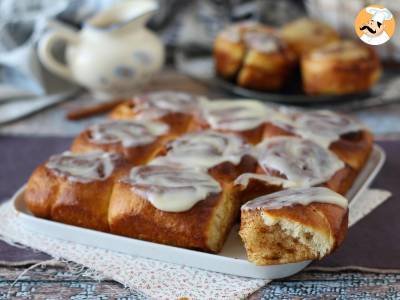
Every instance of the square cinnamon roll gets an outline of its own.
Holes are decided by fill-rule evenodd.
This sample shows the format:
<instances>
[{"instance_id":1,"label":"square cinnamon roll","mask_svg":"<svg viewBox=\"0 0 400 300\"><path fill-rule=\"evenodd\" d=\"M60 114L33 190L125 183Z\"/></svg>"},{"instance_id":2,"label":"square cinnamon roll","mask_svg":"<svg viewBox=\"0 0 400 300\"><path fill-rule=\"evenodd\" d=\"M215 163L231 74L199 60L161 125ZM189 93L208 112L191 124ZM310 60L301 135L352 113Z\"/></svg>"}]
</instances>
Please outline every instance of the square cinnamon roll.
<instances>
[{"instance_id":1,"label":"square cinnamon roll","mask_svg":"<svg viewBox=\"0 0 400 300\"><path fill-rule=\"evenodd\" d=\"M115 181L127 171L127 167L120 155L114 153L98 152L93 152L81 154L77 154L69 152L64 153L52 156L48 161L41 165L34 171L29 180L24 195L24 201L31 212L36 216L72 225L103 231L108 231L109 229L107 217L110 197L113 187Z\"/></svg>"},{"instance_id":2,"label":"square cinnamon roll","mask_svg":"<svg viewBox=\"0 0 400 300\"><path fill-rule=\"evenodd\" d=\"M133 168L128 176L118 181L115 186L111 198L108 216L111 232L117 234L170 245L212 252L220 251L234 221L238 217L239 204L231 193L231 188L227 185L222 185L207 173L200 169L173 165L148 165Z\"/></svg>"},{"instance_id":3,"label":"square cinnamon roll","mask_svg":"<svg viewBox=\"0 0 400 300\"><path fill-rule=\"evenodd\" d=\"M373 142L373 137L370 131L362 124L356 120L345 115L326 110L305 111L295 110L283 110L287 118L273 119L264 128L264 140L276 136L297 136L302 138L311 140L325 148L333 152L356 172L358 173L365 164L372 150Z\"/></svg>"},{"instance_id":4,"label":"square cinnamon roll","mask_svg":"<svg viewBox=\"0 0 400 300\"><path fill-rule=\"evenodd\" d=\"M198 127L198 123L199 115L201 111L200 106L202 102L207 100L205 98L181 92L167 91L162 91L160 92L154 92L141 95L135 97L129 101L118 106L112 111L110 117L113 119L121 119L150 120L155 120L167 124L170 128L171 132L178 135L182 134Z\"/></svg>"},{"instance_id":5,"label":"square cinnamon roll","mask_svg":"<svg viewBox=\"0 0 400 300\"><path fill-rule=\"evenodd\" d=\"M243 203L254 198L284 189L300 187L325 186L341 194L345 194L351 185L355 177L356 173L332 152L311 141L295 137L274 137L263 142L257 145L255 149L254 154L258 161L258 168L256 174L247 173L240 176L235 180L236 187L239 191L240 198Z\"/></svg>"},{"instance_id":6,"label":"square cinnamon roll","mask_svg":"<svg viewBox=\"0 0 400 300\"><path fill-rule=\"evenodd\" d=\"M255 171L257 163L252 154L252 147L241 138L233 134L226 133L210 130L205 130L184 135L166 144L158 157L150 162L150 164L170 164L184 166L188 166L202 169L219 181L224 182L232 182L238 176L243 173Z\"/></svg>"},{"instance_id":7,"label":"square cinnamon roll","mask_svg":"<svg viewBox=\"0 0 400 300\"><path fill-rule=\"evenodd\" d=\"M118 153L122 155L129 163L136 165L145 164L150 160L162 149L164 142L171 138L169 130L169 126L161 122L153 121L115 120L93 125L77 136L73 142L71 147L71 151L77 153L83 153L96 151L102 151Z\"/></svg>"}]
</instances>

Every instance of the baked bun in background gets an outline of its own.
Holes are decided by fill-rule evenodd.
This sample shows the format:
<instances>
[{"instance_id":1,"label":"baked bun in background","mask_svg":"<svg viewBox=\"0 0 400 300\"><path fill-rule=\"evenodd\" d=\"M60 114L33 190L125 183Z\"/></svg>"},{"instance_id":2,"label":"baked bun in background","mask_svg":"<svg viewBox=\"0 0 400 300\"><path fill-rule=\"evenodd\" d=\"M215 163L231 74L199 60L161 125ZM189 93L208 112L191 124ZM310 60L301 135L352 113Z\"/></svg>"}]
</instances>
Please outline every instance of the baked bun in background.
<instances>
[{"instance_id":1,"label":"baked bun in background","mask_svg":"<svg viewBox=\"0 0 400 300\"><path fill-rule=\"evenodd\" d=\"M71 148L71 152L79 153L92 152L98 150L102 151L119 153L130 163L135 165L144 164L154 157L158 153L162 147L164 142L169 138L169 126L164 123L153 121L116 120L115 120L93 125L82 132L73 142Z\"/></svg>"},{"instance_id":2,"label":"baked bun in background","mask_svg":"<svg viewBox=\"0 0 400 300\"><path fill-rule=\"evenodd\" d=\"M214 54L215 66L217 74L226 79L235 81L238 85L246 88L267 91L274 91L282 88L294 66L295 58L294 54L280 38L273 28L254 22L246 22L244 23L234 24L223 31L217 36L214 45Z\"/></svg>"},{"instance_id":3,"label":"baked bun in background","mask_svg":"<svg viewBox=\"0 0 400 300\"><path fill-rule=\"evenodd\" d=\"M333 28L326 24L322 22L315 20L307 18L301 18L287 24L281 29L280 34L282 38L290 47L296 54L299 58L310 51L339 40L339 35Z\"/></svg>"},{"instance_id":4,"label":"baked bun in background","mask_svg":"<svg viewBox=\"0 0 400 300\"><path fill-rule=\"evenodd\" d=\"M109 202L114 183L125 171L125 165L120 155L114 153L96 152L81 154L76 154L69 152L65 152L61 154L52 156L47 162L41 165L34 171L29 180L24 195L24 201L31 212L36 216L64 223L97 230L104 231L109 230L107 217Z\"/></svg>"},{"instance_id":5,"label":"baked bun in background","mask_svg":"<svg viewBox=\"0 0 400 300\"><path fill-rule=\"evenodd\" d=\"M310 188L295 188L282 191L260 197L246 203L241 209L241 225L239 233L245 246L249 261L259 265L268 265L298 262L308 260L320 259L333 252L344 240L348 224L348 204L347 199L329 189L321 187L314 187Z\"/></svg>"},{"instance_id":6,"label":"baked bun in background","mask_svg":"<svg viewBox=\"0 0 400 300\"><path fill-rule=\"evenodd\" d=\"M201 111L200 106L202 101L205 101L205 98L181 92L169 91L161 91L159 92L154 92L135 97L131 100L124 103L118 106L111 112L110 117L113 119L119 119L152 120L156 120L167 124L170 128L171 133L177 134L181 134L186 132L197 126L197 119Z\"/></svg>"},{"instance_id":7,"label":"baked bun in background","mask_svg":"<svg viewBox=\"0 0 400 300\"><path fill-rule=\"evenodd\" d=\"M381 73L381 65L375 50L368 46L358 42L350 41L338 41L312 51L303 56L301 62L301 68L303 88L306 93L314 95L321 94L336 94L338 95L364 92L370 89L377 81L380 77Z\"/></svg>"},{"instance_id":8,"label":"baked bun in background","mask_svg":"<svg viewBox=\"0 0 400 300\"><path fill-rule=\"evenodd\" d=\"M147 165L133 168L128 177L117 182L112 193L109 210L109 222L112 233L180 247L196 249L211 252L217 252L221 249L234 221L238 217L239 203L232 194L229 186L223 186L205 172L195 168L190 168L171 165Z\"/></svg>"},{"instance_id":9,"label":"baked bun in background","mask_svg":"<svg viewBox=\"0 0 400 300\"><path fill-rule=\"evenodd\" d=\"M166 144L160 154L164 155L151 161L150 164L170 164L184 166L188 166L203 169L216 179L223 182L231 182L242 173L251 172L255 171L257 163L255 159L251 156L252 148L250 145L245 143L243 139L235 135L209 130L205 130L184 135Z\"/></svg>"},{"instance_id":10,"label":"baked bun in background","mask_svg":"<svg viewBox=\"0 0 400 300\"><path fill-rule=\"evenodd\" d=\"M229 26L218 34L214 43L214 50L213 52L216 72L222 77L229 80L234 80L238 74L247 50L246 45L242 42L243 35L248 29L262 28L255 22L248 21L246 22L242 22ZM273 30L266 27L265 30Z\"/></svg>"}]
</instances>

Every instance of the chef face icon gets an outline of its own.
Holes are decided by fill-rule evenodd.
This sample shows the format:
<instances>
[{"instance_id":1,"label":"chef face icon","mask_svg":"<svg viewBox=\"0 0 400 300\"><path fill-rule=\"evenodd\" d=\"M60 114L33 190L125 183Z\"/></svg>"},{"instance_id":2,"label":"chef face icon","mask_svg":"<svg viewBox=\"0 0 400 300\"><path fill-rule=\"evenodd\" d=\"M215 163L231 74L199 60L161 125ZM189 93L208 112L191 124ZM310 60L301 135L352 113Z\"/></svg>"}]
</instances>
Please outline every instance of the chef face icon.
<instances>
[{"instance_id":1,"label":"chef face icon","mask_svg":"<svg viewBox=\"0 0 400 300\"><path fill-rule=\"evenodd\" d=\"M394 31L394 19L392 14L387 8L381 7L369 6L361 11L358 16L355 23L356 31L361 40L366 43L372 45L379 45L387 42L390 38Z\"/></svg>"},{"instance_id":2,"label":"chef face icon","mask_svg":"<svg viewBox=\"0 0 400 300\"><path fill-rule=\"evenodd\" d=\"M385 24L383 24L377 21L370 19L367 23L363 24L360 28L360 30L364 32L364 34L370 37L373 37L378 36L383 33L385 28Z\"/></svg>"}]
</instances>

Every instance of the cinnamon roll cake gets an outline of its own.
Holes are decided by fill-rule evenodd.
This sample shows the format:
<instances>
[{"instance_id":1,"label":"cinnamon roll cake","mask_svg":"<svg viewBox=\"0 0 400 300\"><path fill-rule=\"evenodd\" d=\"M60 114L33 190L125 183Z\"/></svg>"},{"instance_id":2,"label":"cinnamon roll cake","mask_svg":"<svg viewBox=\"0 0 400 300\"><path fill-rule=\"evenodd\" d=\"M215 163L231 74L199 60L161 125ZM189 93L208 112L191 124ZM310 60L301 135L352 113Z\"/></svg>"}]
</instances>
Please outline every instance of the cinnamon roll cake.
<instances>
[{"instance_id":1,"label":"cinnamon roll cake","mask_svg":"<svg viewBox=\"0 0 400 300\"><path fill-rule=\"evenodd\" d=\"M72 151L53 156L34 171L28 182L24 197L28 208L36 216L74 225L164 244L216 253L220 251L235 222L241 217L240 235L245 245L250 261L260 265L295 262L302 260L322 258L332 252L343 241L347 224L347 200L342 197L351 186L357 174L364 166L372 148L372 135L362 124L346 116L328 111L303 111L275 106L268 106L255 100L208 100L185 94L161 92L134 98L130 105L124 104L112 113L115 119L91 126L80 134L72 144Z\"/></svg>"}]
</instances>

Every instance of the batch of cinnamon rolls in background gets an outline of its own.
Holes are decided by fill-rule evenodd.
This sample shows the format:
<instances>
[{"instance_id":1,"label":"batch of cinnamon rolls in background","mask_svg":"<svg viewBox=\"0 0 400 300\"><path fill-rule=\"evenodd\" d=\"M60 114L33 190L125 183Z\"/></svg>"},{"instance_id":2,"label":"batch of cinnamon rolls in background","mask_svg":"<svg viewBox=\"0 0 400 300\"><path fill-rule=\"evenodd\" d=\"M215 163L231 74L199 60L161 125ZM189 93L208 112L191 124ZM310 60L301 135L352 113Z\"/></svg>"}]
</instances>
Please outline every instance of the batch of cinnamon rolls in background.
<instances>
[{"instance_id":1,"label":"batch of cinnamon rolls in background","mask_svg":"<svg viewBox=\"0 0 400 300\"><path fill-rule=\"evenodd\" d=\"M278 29L254 22L244 22L231 25L220 33L215 40L214 49L215 68L218 75L228 80L234 81L238 85L246 88L264 91L276 91L284 89L291 81L296 79L295 73L300 71L304 93L313 95L322 94L334 94L338 95L364 92L371 88L379 79L381 72L381 67L379 59L374 49L362 43L348 40L341 40L337 32L328 25L318 21L304 18L292 22Z\"/></svg>"},{"instance_id":2,"label":"batch of cinnamon rolls in background","mask_svg":"<svg viewBox=\"0 0 400 300\"><path fill-rule=\"evenodd\" d=\"M372 147L372 135L361 123L348 117L328 111L315 111L305 112L284 107L271 107L254 100L212 100L184 93L167 91L150 93L135 97L114 109L109 120L89 127L76 137L69 151L51 157L37 168L29 179L24 196L28 208L36 216L83 227L170 245L212 252L220 251L229 232L241 216L240 233L250 261L260 265L283 263L320 258L330 253L343 241L347 228L348 209L347 200L343 197L366 162Z\"/></svg>"}]
</instances>

